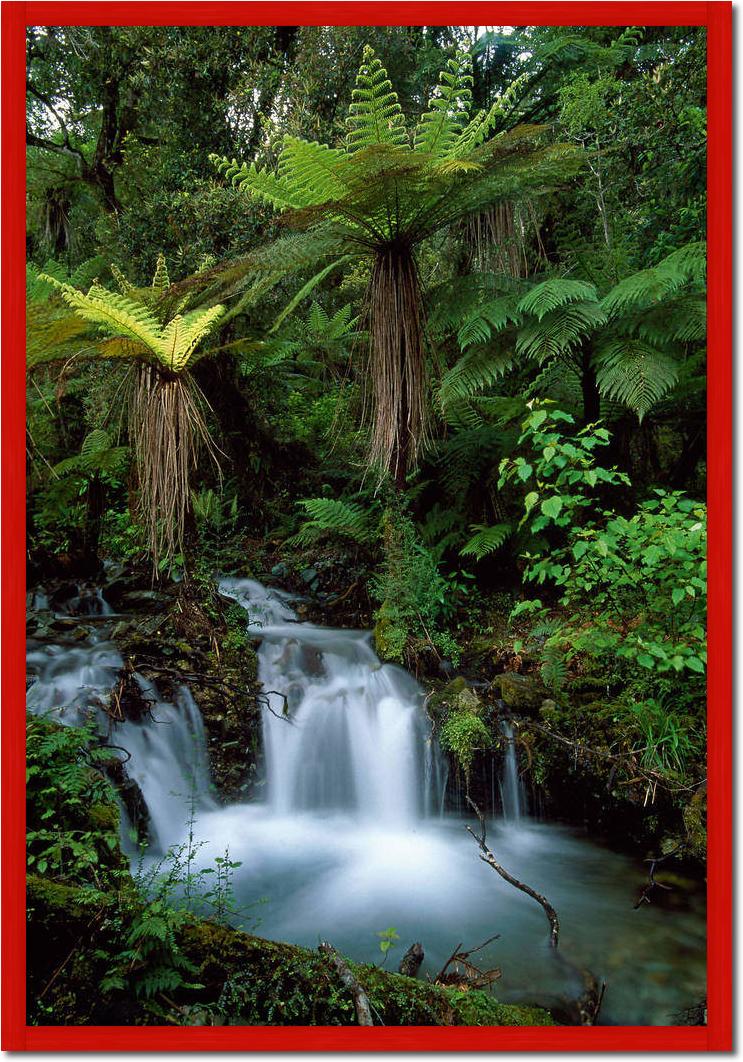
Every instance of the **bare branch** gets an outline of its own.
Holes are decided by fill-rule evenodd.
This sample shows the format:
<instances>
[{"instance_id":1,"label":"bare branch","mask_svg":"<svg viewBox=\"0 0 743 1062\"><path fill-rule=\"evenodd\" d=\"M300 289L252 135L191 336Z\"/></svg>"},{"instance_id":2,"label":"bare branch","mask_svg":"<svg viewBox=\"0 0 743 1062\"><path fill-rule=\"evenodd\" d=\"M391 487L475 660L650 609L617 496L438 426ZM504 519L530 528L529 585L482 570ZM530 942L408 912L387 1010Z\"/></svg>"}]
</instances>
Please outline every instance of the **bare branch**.
<instances>
[{"instance_id":1,"label":"bare branch","mask_svg":"<svg viewBox=\"0 0 743 1062\"><path fill-rule=\"evenodd\" d=\"M477 815L480 825L480 837L468 826L466 828L476 841L482 853L480 858L490 866L505 880L516 888L530 896L541 905L547 917L550 927L550 947L556 949L558 945L559 931L559 921L556 911L545 897L512 875L497 861L494 855L485 843L486 835L485 819L479 808L468 795L467 802Z\"/></svg>"}]
</instances>

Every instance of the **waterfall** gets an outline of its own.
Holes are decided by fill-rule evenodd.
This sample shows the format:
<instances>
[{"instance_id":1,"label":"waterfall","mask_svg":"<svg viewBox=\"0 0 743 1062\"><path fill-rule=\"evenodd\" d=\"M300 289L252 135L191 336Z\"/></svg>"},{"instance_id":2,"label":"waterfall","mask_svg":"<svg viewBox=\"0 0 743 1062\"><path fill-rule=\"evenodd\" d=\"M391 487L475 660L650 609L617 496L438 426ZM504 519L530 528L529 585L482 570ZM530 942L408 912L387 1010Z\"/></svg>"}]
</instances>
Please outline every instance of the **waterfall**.
<instances>
[{"instance_id":1,"label":"waterfall","mask_svg":"<svg viewBox=\"0 0 743 1062\"><path fill-rule=\"evenodd\" d=\"M382 664L374 653L368 632L326 629L297 621L283 594L268 590L252 580L224 579L219 586L222 593L237 600L248 612L250 630L260 635L259 677L268 700L263 725L268 803L275 814L309 811L342 811L377 823L406 824L440 808L440 772L422 705L422 692L412 677L398 667Z\"/></svg>"},{"instance_id":2,"label":"waterfall","mask_svg":"<svg viewBox=\"0 0 743 1062\"><path fill-rule=\"evenodd\" d=\"M523 785L519 774L513 729L511 723L503 717L500 721L500 730L505 739L505 748L502 773L499 782L502 809L504 819L512 825L518 825L524 813L525 802Z\"/></svg>"},{"instance_id":3,"label":"waterfall","mask_svg":"<svg viewBox=\"0 0 743 1062\"><path fill-rule=\"evenodd\" d=\"M130 752L123 768L140 787L149 811L154 866L163 850L188 842L188 817L192 809L197 850L193 869L208 868L227 850L240 865L234 876L235 902L258 916L260 936L316 947L318 938L330 939L340 951L358 961L380 963L379 931L394 925L402 941L388 968L394 969L407 943L422 941L426 954L424 974L435 975L460 940L471 946L489 940L476 954L481 968L502 967L498 999L531 1001L565 994L565 969L546 958L544 917L536 904L486 867L464 825L476 825L468 807L442 815L447 762L437 750L422 705L422 690L410 675L377 659L368 634L298 623L289 595L248 580L224 579L220 589L248 609L250 633L259 639L259 675L270 710L262 712L266 776L262 800L221 805L211 797L206 739L201 714L185 684L167 701L152 681L133 675L151 709L142 720L114 723L105 710L124 663L110 636L110 609L102 596L88 590L56 605L63 620L35 638L28 643L28 709L70 726L95 718L103 740ZM660 904L645 905L640 934L631 901L647 869L559 826L527 819L512 726L500 708L503 757L482 780L494 806L499 795L503 815L488 824L488 842L505 868L550 898L580 963L611 982L601 1015L615 1024L661 1024L705 990L705 928L702 892L698 907L674 911L672 925ZM40 590L30 607L49 604Z\"/></svg>"},{"instance_id":4,"label":"waterfall","mask_svg":"<svg viewBox=\"0 0 743 1062\"><path fill-rule=\"evenodd\" d=\"M201 714L187 686L179 686L172 703L162 698L155 684L135 672L134 678L150 708L148 719L115 723L105 711L124 662L116 647L104 638L102 632L90 627L84 640L57 644L29 643L27 654L27 710L64 725L82 726L92 718L103 740L125 748L129 755L124 765L127 775L139 785L149 811L152 846L161 851L180 839L191 806L195 811L215 808L211 794L206 740ZM59 608L64 616L80 609L81 597L85 616L107 616L113 612L99 591L79 596ZM128 841L129 824L122 806L122 840Z\"/></svg>"}]
</instances>

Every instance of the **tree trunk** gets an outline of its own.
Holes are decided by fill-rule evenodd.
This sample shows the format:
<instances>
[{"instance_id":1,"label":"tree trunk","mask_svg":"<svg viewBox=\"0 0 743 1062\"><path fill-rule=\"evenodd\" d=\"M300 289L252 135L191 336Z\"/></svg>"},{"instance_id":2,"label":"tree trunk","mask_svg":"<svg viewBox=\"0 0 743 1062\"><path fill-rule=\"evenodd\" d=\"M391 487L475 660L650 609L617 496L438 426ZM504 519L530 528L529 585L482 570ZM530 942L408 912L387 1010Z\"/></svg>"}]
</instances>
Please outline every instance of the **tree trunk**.
<instances>
[{"instance_id":1,"label":"tree trunk","mask_svg":"<svg viewBox=\"0 0 743 1062\"><path fill-rule=\"evenodd\" d=\"M408 473L425 441L428 417L428 379L423 333L423 304L416 264L411 248L403 242L393 242L380 249L375 259L367 297L367 314L370 338L366 411L371 429L369 461L382 477L386 472L399 491L404 489Z\"/></svg>"}]
</instances>

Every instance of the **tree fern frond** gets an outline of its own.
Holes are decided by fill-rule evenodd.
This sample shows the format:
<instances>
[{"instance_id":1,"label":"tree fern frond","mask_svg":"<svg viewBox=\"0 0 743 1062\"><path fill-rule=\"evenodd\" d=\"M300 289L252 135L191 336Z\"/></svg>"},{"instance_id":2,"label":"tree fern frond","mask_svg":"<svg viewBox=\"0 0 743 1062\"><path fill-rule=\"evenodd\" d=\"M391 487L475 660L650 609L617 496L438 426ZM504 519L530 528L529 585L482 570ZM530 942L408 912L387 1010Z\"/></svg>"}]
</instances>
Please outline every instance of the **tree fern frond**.
<instances>
[{"instance_id":1,"label":"tree fern frond","mask_svg":"<svg viewBox=\"0 0 743 1062\"><path fill-rule=\"evenodd\" d=\"M534 315L540 322L545 315L559 307L574 302L595 302L597 298L596 288L592 284L582 281L559 278L551 278L536 285L522 298L518 305L518 311Z\"/></svg>"},{"instance_id":2,"label":"tree fern frond","mask_svg":"<svg viewBox=\"0 0 743 1062\"><path fill-rule=\"evenodd\" d=\"M473 556L478 561L499 549L512 533L512 525L507 523L501 523L492 526L480 525L473 525L469 530L475 533L460 550L460 556Z\"/></svg>"},{"instance_id":3,"label":"tree fern frond","mask_svg":"<svg viewBox=\"0 0 743 1062\"><path fill-rule=\"evenodd\" d=\"M638 272L624 279L607 294L602 303L609 316L615 317L622 313L652 306L673 295L689 281L699 283L703 282L706 265L706 242L695 242L687 245L672 253L655 266Z\"/></svg>"},{"instance_id":4,"label":"tree fern frond","mask_svg":"<svg viewBox=\"0 0 743 1062\"><path fill-rule=\"evenodd\" d=\"M94 285L87 295L65 283L61 283L52 277L42 274L42 278L52 284L60 293L65 301L84 319L102 327L116 335L126 335L157 356L159 352L160 327L158 322L142 305L125 296L112 293L101 287Z\"/></svg>"},{"instance_id":5,"label":"tree fern frond","mask_svg":"<svg viewBox=\"0 0 743 1062\"><path fill-rule=\"evenodd\" d=\"M521 320L521 315L518 310L514 296L503 296L480 305L477 309L459 328L457 338L462 351L474 343L486 343L491 337L492 332L501 332L509 323L519 324Z\"/></svg>"},{"instance_id":6,"label":"tree fern frond","mask_svg":"<svg viewBox=\"0 0 743 1062\"><path fill-rule=\"evenodd\" d=\"M439 83L429 101L427 111L422 114L415 132L415 149L438 158L445 158L455 145L463 129L467 125L472 102L472 57L467 53L461 52L449 61L440 74Z\"/></svg>"},{"instance_id":7,"label":"tree fern frond","mask_svg":"<svg viewBox=\"0 0 743 1062\"><path fill-rule=\"evenodd\" d=\"M160 253L157 260L155 272L151 283L152 297L156 300L162 297L170 286L170 281L164 254Z\"/></svg>"},{"instance_id":8,"label":"tree fern frond","mask_svg":"<svg viewBox=\"0 0 743 1062\"><path fill-rule=\"evenodd\" d=\"M373 144L386 144L403 145L408 144L402 111L397 94L393 89L387 73L371 47L367 45L364 49L362 64L358 72L347 119L347 148L352 153Z\"/></svg>"},{"instance_id":9,"label":"tree fern frond","mask_svg":"<svg viewBox=\"0 0 743 1062\"><path fill-rule=\"evenodd\" d=\"M301 208L317 201L313 198L308 198L301 184L297 187L291 178L284 176L280 176L265 169L259 169L254 162L239 165L234 159L230 160L213 154L208 157L219 171L232 182L235 187L266 202L278 211Z\"/></svg>"},{"instance_id":10,"label":"tree fern frond","mask_svg":"<svg viewBox=\"0 0 743 1062\"><path fill-rule=\"evenodd\" d=\"M597 381L600 391L608 397L616 400L635 412L640 422L648 412L676 383L678 376L678 364L663 351L639 339L618 337L602 344L596 352L596 365Z\"/></svg>"},{"instance_id":11,"label":"tree fern frond","mask_svg":"<svg viewBox=\"0 0 743 1062\"><path fill-rule=\"evenodd\" d=\"M498 351L488 346L477 346L470 348L463 354L452 368L445 373L439 386L439 400L444 408L451 402L469 398L491 385L513 364L513 351Z\"/></svg>"},{"instance_id":12,"label":"tree fern frond","mask_svg":"<svg viewBox=\"0 0 743 1062\"><path fill-rule=\"evenodd\" d=\"M316 498L303 500L299 504L309 518L304 521L298 533L286 541L294 545L305 546L313 543L326 532L350 538L362 544L368 544L376 538L378 531L378 514L376 507L370 510L356 503L343 501L339 499Z\"/></svg>"},{"instance_id":13,"label":"tree fern frond","mask_svg":"<svg viewBox=\"0 0 743 1062\"><path fill-rule=\"evenodd\" d=\"M597 328L606 323L606 317L598 302L578 302L563 305L543 316L540 320L529 323L520 330L516 342L516 349L518 353L540 362L568 353L581 343L583 339Z\"/></svg>"},{"instance_id":14,"label":"tree fern frond","mask_svg":"<svg viewBox=\"0 0 743 1062\"><path fill-rule=\"evenodd\" d=\"M130 298L134 298L137 289L135 285L131 284L120 269L113 263L110 266L110 270L119 288L121 294Z\"/></svg>"},{"instance_id":15,"label":"tree fern frond","mask_svg":"<svg viewBox=\"0 0 743 1062\"><path fill-rule=\"evenodd\" d=\"M517 97L523 86L528 80L530 75L526 73L516 78L495 101L488 111L481 110L463 128L460 135L454 142L449 151L450 157L458 157L471 151L481 145L494 129L498 120L507 114L512 108Z\"/></svg>"}]
</instances>

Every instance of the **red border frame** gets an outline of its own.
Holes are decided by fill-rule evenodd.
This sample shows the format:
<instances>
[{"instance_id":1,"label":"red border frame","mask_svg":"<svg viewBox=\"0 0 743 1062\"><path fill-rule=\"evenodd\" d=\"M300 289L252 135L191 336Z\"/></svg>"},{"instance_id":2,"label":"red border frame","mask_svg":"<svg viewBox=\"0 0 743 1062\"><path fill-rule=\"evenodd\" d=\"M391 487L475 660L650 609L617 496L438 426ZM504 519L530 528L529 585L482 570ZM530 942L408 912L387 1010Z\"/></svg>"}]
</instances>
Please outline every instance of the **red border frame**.
<instances>
[{"instance_id":1,"label":"red border frame","mask_svg":"<svg viewBox=\"0 0 743 1062\"><path fill-rule=\"evenodd\" d=\"M732 5L729 0L669 2L539 2L535 0L500 0L492 3L446 0L320 2L301 0L250 3L167 0L151 3L6 0L2 5L2 273L2 462L0 492L5 520L0 571L2 578L2 831L2 1048L6 1050L295 1050L299 1051L382 1050L728 1051L732 1049L732 228ZM708 153L709 325L708 428L709 575L708 694L709 726L708 1027L477 1028L233 1027L30 1027L25 1025L25 711L25 591L23 553L25 510L25 355L24 351L25 171L25 28L29 25L171 24L176 25L250 25L290 23L304 25L421 24L706 25L708 30L709 149Z\"/></svg>"}]
</instances>

